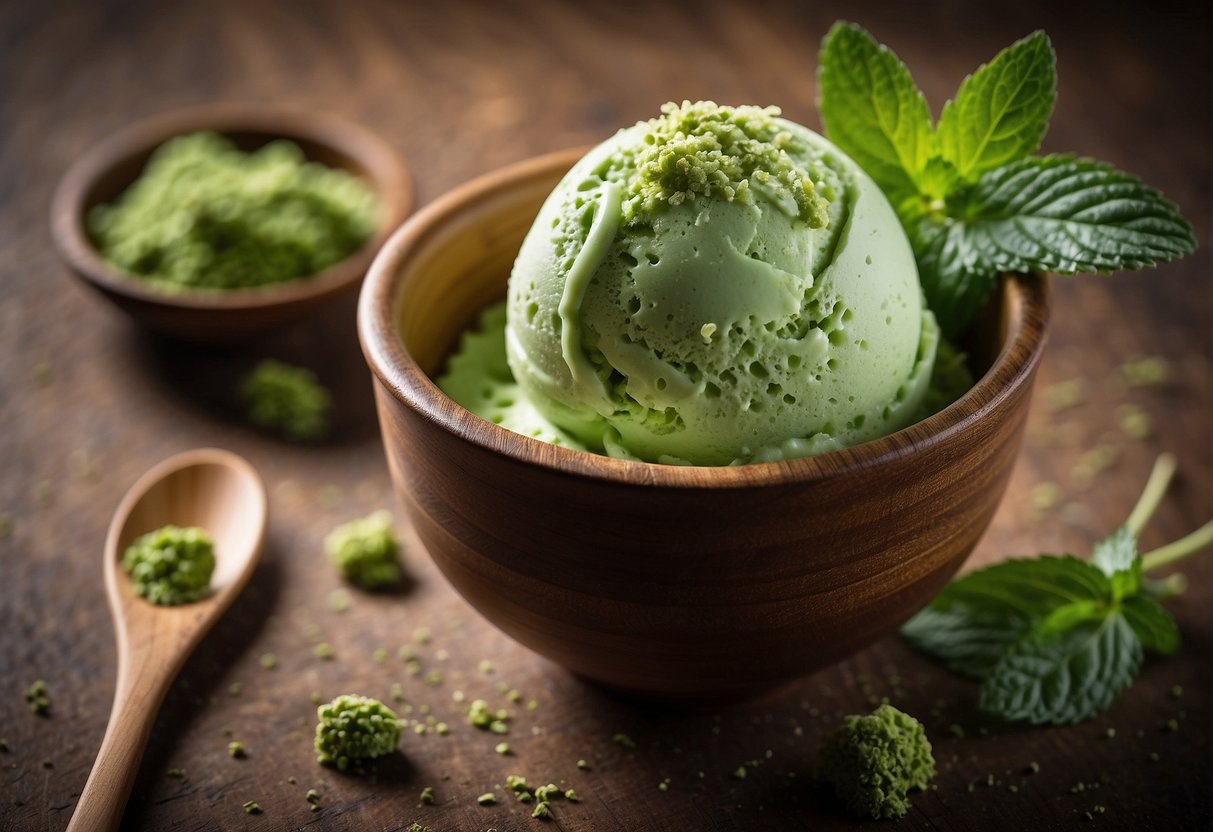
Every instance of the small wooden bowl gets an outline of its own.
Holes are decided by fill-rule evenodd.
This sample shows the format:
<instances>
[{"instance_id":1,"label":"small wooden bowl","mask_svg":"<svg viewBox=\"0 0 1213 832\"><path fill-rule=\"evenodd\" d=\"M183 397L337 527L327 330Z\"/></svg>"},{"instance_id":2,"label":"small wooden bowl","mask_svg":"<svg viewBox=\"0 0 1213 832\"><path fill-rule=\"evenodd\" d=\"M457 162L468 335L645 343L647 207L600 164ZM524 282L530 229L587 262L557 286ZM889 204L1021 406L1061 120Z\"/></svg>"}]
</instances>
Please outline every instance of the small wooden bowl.
<instances>
[{"instance_id":1,"label":"small wooden bowl","mask_svg":"<svg viewBox=\"0 0 1213 832\"><path fill-rule=\"evenodd\" d=\"M675 467L613 459L545 444L482 420L450 401L431 381L465 329L485 305L504 297L509 267L543 199L580 154L560 152L473 181L428 207L393 235L375 260L360 297L358 333L373 376L383 436L394 481L412 524L441 571L474 607L513 638L576 673L617 689L672 700L737 698L757 694L841 659L895 629L933 596L956 571L984 532L1006 487L1022 436L1034 377L1044 346L1048 313L1047 280L1007 276L970 351L985 375L960 401L919 424L866 444L816 457L739 467Z\"/></svg>"},{"instance_id":2,"label":"small wooden bowl","mask_svg":"<svg viewBox=\"0 0 1213 832\"><path fill-rule=\"evenodd\" d=\"M69 168L55 192L51 212L52 237L73 274L149 329L175 338L208 343L238 343L304 315L359 285L382 242L408 216L414 198L406 164L388 144L362 126L335 116L249 105L216 104L171 113L140 122L98 143ZM101 257L85 229L85 217L94 205L111 202L139 176L152 152L171 137L207 130L225 135L247 151L279 138L296 142L308 159L358 175L379 198L380 211L375 235L356 253L316 275L260 288L228 291L166 291L116 268Z\"/></svg>"}]
</instances>

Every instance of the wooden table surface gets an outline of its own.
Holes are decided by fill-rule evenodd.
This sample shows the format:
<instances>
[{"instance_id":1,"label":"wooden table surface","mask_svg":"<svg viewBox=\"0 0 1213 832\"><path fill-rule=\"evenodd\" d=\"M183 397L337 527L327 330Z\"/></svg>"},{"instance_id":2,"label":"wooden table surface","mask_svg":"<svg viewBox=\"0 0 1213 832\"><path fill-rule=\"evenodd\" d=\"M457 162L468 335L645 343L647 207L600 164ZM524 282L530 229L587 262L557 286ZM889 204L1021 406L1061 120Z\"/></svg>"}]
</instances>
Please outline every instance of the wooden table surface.
<instances>
[{"instance_id":1,"label":"wooden table surface","mask_svg":"<svg viewBox=\"0 0 1213 832\"><path fill-rule=\"evenodd\" d=\"M406 552L410 591L382 598L354 592L348 612L330 612L325 598L342 584L324 560L320 541L333 524L384 507L395 510L350 302L246 349L214 352L153 341L67 277L49 242L49 194L65 167L94 141L138 118L186 104L223 100L283 103L344 113L377 130L410 159L422 203L476 175L542 152L595 141L679 98L780 104L788 116L817 128L814 73L818 41L836 16L857 18L908 62L936 111L966 73L1028 30L1045 26L1059 53L1060 97L1045 150L1084 152L1136 172L1179 204L1205 246L1195 257L1148 273L1058 280L1051 342L1039 384L1084 379L1085 399L1072 409L1052 413L1039 387L1024 448L1004 503L969 566L1040 550L1082 552L1123 520L1159 451L1178 453L1181 473L1141 543L1149 549L1207 521L1212 503L1210 280L1210 22L1207 4L1173 2L984 4L945 0L871 7L839 2L777 4L749 13L742 4L561 4L524 0L470 4L436 3L3 4L0 16L0 408L0 728L0 830L64 829L90 769L105 726L114 684L114 640L102 585L102 539L119 497L148 466L171 453L204 444L231 448L255 463L270 487L272 518L265 558L242 597L194 655L163 706L124 821L125 829L401 829L416 821L436 831L543 828L520 803L481 807L475 799L515 772L535 783L566 780L583 799L553 804L555 828L688 830L838 828L848 825L810 785L816 744L842 713L865 711L882 695L925 721L941 767L936 788L916 798L902 829L1067 829L1100 806L1093 829L1208 829L1210 820L1210 666L1213 575L1208 554L1185 565L1191 589L1171 604L1184 638L1177 658L1147 661L1138 682L1103 716L1075 727L1034 729L985 723L975 712L975 685L951 676L892 637L761 702L691 713L622 701L583 683L503 637L448 587L414 540ZM399 752L371 778L343 775L314 763L312 696L354 692L385 698L398 682L418 719L426 711L451 726L449 735L406 733ZM282 443L245 427L230 400L239 375L265 355L312 366L337 397L333 439L312 448ZM498 738L465 725L459 695L515 709L508 758L493 753ZM1165 356L1171 376L1160 386L1126 389L1116 369L1133 355ZM1111 468L1088 484L1073 472L1083 453L1105 444L1117 451ZM397 652L423 626L433 638L414 647L439 684L409 675ZM1152 417L1152 437L1126 437L1115 411L1134 404ZM44 678L54 704L48 718L29 713L22 691ZM1050 510L1033 505L1035 486L1057 483L1062 500ZM537 703L533 711L508 702L499 685ZM334 662L312 657L316 639L333 644ZM229 733L249 749L246 760L228 756ZM303 793L313 786L324 796L312 814ZM434 787L435 805L418 805L424 786ZM745 674L745 655L720 656ZM634 739L634 750L611 741L618 732ZM746 779L730 774L751 760Z\"/></svg>"}]
</instances>

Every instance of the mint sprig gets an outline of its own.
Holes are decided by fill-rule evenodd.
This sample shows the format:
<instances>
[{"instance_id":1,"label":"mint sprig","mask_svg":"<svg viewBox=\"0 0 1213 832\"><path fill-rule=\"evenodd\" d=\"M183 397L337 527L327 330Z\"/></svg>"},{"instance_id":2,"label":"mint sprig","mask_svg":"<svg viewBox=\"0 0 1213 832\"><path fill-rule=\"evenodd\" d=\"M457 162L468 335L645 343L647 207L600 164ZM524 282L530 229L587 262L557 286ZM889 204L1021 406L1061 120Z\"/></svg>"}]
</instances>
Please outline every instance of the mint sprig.
<instances>
[{"instance_id":1,"label":"mint sprig","mask_svg":"<svg viewBox=\"0 0 1213 832\"><path fill-rule=\"evenodd\" d=\"M1004 272L1100 273L1149 267L1192 253L1196 246L1191 227L1173 204L1133 176L1096 161L1064 155L1033 157L1045 134L1056 98L1055 54L1046 34L1038 31L1014 43L966 78L933 127L925 100L903 62L859 26L839 22L824 38L819 62L820 110L827 137L854 158L887 194L911 239L928 303L948 338L961 335Z\"/></svg>"},{"instance_id":2,"label":"mint sprig","mask_svg":"<svg viewBox=\"0 0 1213 832\"><path fill-rule=\"evenodd\" d=\"M1175 562L1213 543L1213 520L1181 540L1140 557L1136 550L1136 537L1157 506L1175 469L1175 457L1164 454L1157 462L1141 498L1125 525L1094 547L1092 560L1050 555L1004 562L955 580L902 628L902 634L915 648L944 662L951 670L982 680L978 706L987 712L1020 722L1063 724L1087 720L1107 708L1136 677L1146 651L1171 656L1179 647L1179 633L1173 618L1155 598L1174 591L1174 581L1152 581L1143 574Z\"/></svg>"}]
</instances>

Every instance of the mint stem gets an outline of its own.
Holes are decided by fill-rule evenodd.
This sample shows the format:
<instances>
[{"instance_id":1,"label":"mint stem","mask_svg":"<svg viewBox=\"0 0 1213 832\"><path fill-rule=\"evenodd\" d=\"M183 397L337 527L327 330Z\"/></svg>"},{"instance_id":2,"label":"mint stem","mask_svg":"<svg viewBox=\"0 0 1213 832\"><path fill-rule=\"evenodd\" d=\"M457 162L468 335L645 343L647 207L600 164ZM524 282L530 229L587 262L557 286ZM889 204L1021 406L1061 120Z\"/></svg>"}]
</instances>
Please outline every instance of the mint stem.
<instances>
[{"instance_id":1,"label":"mint stem","mask_svg":"<svg viewBox=\"0 0 1213 832\"><path fill-rule=\"evenodd\" d=\"M1184 537L1171 543L1167 544L1141 556L1143 572L1151 571L1174 563L1213 543L1213 519L1203 526Z\"/></svg>"},{"instance_id":2,"label":"mint stem","mask_svg":"<svg viewBox=\"0 0 1213 832\"><path fill-rule=\"evenodd\" d=\"M1136 539L1157 508L1166 491L1177 465L1176 457L1170 453L1163 453L1157 458L1145 487L1138 501L1123 526Z\"/></svg>"}]
</instances>

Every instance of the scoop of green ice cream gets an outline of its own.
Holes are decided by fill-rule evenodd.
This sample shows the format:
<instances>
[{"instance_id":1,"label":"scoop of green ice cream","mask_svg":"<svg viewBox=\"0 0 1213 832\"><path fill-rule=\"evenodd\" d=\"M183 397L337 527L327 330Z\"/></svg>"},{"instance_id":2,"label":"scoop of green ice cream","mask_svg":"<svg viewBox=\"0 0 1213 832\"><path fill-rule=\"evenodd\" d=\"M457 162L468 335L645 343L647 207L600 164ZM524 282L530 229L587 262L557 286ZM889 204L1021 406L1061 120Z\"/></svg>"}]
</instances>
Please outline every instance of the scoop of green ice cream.
<instances>
[{"instance_id":1,"label":"scoop of green ice cream","mask_svg":"<svg viewBox=\"0 0 1213 832\"><path fill-rule=\"evenodd\" d=\"M523 394L542 416L589 448L620 457L709 465L791 458L850 445L895 431L911 421L929 384L938 334L933 317L924 306L911 248L888 201L858 165L818 134L777 116L778 110L685 103L665 106L661 117L624 129L586 155L560 182L543 206L519 253L510 279L506 341L509 366Z\"/></svg>"}]
</instances>

